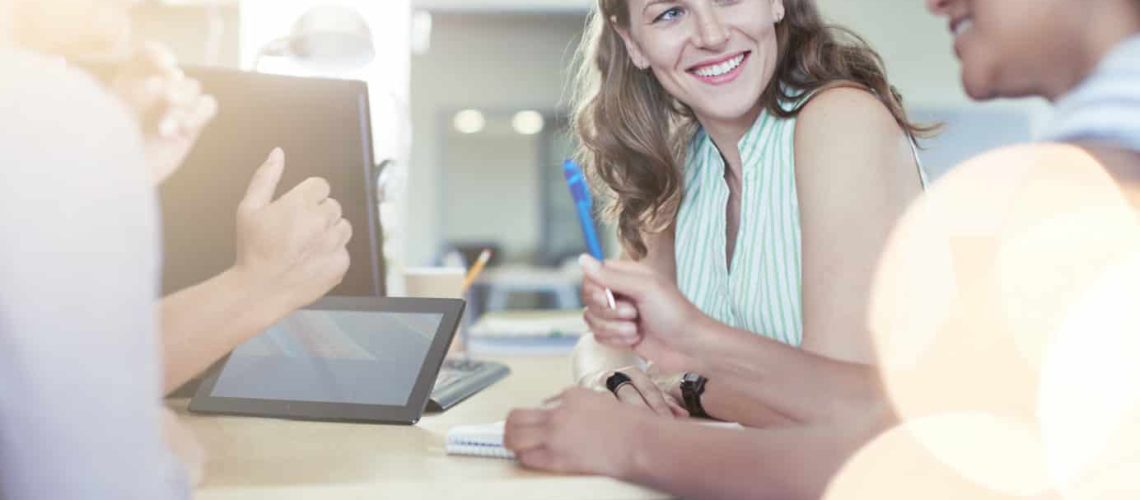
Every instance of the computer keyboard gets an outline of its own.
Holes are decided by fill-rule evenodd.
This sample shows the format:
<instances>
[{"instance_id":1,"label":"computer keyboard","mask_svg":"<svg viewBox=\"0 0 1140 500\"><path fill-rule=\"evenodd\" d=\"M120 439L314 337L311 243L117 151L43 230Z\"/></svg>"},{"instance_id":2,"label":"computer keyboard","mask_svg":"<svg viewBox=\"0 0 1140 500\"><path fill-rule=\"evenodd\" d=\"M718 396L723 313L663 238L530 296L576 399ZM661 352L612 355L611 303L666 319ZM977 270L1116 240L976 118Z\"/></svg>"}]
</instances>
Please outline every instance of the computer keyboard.
<instances>
[{"instance_id":1,"label":"computer keyboard","mask_svg":"<svg viewBox=\"0 0 1140 500\"><path fill-rule=\"evenodd\" d=\"M507 376L510 372L508 367L500 363L485 361L450 359L444 362L436 381L426 411L431 412L440 412L446 410Z\"/></svg>"}]
</instances>

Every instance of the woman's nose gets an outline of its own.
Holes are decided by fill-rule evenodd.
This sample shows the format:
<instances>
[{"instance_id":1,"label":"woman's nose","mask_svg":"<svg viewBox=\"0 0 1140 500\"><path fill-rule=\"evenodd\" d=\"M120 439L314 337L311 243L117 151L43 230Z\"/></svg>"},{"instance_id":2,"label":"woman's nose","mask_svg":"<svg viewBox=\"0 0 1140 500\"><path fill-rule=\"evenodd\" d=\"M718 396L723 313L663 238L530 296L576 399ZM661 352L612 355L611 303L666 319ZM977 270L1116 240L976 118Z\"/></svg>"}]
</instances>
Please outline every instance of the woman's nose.
<instances>
[{"instance_id":1,"label":"woman's nose","mask_svg":"<svg viewBox=\"0 0 1140 500\"><path fill-rule=\"evenodd\" d=\"M722 22L719 15L712 6L706 6L703 8L698 9L696 13L697 29L695 42L700 46L704 48L717 48L721 46L729 40L730 35L726 27Z\"/></svg>"}]
</instances>

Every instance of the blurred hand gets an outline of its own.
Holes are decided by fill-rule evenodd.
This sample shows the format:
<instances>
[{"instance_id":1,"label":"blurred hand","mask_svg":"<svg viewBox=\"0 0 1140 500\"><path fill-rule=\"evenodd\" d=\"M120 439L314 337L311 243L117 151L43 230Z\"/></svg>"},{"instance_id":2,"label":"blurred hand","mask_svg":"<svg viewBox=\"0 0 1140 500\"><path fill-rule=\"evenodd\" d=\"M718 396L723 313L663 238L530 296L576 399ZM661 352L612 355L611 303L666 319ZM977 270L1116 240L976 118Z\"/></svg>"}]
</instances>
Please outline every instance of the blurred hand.
<instances>
[{"instance_id":1,"label":"blurred hand","mask_svg":"<svg viewBox=\"0 0 1140 500\"><path fill-rule=\"evenodd\" d=\"M121 98L135 114L143 136L145 156L155 184L161 183L180 167L193 147L202 131L217 113L217 102L212 96L204 95L199 82L186 77L178 67L176 59L170 50L161 45L150 43L137 51L112 82L111 90Z\"/></svg>"},{"instance_id":2,"label":"blurred hand","mask_svg":"<svg viewBox=\"0 0 1140 500\"><path fill-rule=\"evenodd\" d=\"M515 453L520 463L527 467L565 473L598 474L622 478L630 473L636 448L634 438L651 414L619 403L608 395L582 388L573 388L565 391L553 401L554 406L537 409L516 409L509 414L505 426L504 445Z\"/></svg>"},{"instance_id":3,"label":"blurred hand","mask_svg":"<svg viewBox=\"0 0 1140 500\"><path fill-rule=\"evenodd\" d=\"M682 295L674 285L643 264L626 261L610 261L604 265L585 254L580 260L584 273L584 293L587 305L585 318L598 342L616 348L631 348L639 355L669 372L685 372L694 364L688 355L690 345L701 340L706 330L701 325L712 321ZM595 296L605 288L609 288L620 296L617 311L611 311ZM631 305L634 312L626 310Z\"/></svg>"},{"instance_id":4,"label":"blurred hand","mask_svg":"<svg viewBox=\"0 0 1140 500\"><path fill-rule=\"evenodd\" d=\"M620 372L631 378L631 383L621 386L614 396L620 401L638 408L644 409L666 418L689 417L688 413L679 402L677 398L661 386L647 373L637 366L631 366L613 370L609 370L585 377L582 382L583 387L607 394L612 394L606 386L606 380L616 372Z\"/></svg>"},{"instance_id":5,"label":"blurred hand","mask_svg":"<svg viewBox=\"0 0 1140 500\"><path fill-rule=\"evenodd\" d=\"M255 172L237 212L237 261L234 268L253 281L258 289L281 299L284 310L291 311L314 302L341 282L349 266L349 256L346 246L352 236L351 224L343 218L340 204L329 196L331 186L322 178L309 178L275 201L273 197L285 167L285 155L280 149L275 149L264 164Z\"/></svg>"},{"instance_id":6,"label":"blurred hand","mask_svg":"<svg viewBox=\"0 0 1140 500\"><path fill-rule=\"evenodd\" d=\"M167 407L162 407L162 428L164 439L169 449L182 463L186 468L191 485L199 485L203 479L206 454L191 430L182 424L175 413Z\"/></svg>"}]
</instances>

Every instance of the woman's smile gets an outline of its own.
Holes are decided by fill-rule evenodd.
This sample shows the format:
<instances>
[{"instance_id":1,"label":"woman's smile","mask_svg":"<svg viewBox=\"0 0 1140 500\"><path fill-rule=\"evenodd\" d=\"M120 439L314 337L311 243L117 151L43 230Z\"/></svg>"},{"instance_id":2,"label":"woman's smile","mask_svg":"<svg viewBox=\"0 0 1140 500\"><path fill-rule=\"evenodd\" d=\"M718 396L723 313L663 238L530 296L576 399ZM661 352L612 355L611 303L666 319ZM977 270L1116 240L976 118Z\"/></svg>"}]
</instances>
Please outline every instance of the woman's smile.
<instances>
[{"instance_id":1,"label":"woman's smile","mask_svg":"<svg viewBox=\"0 0 1140 500\"><path fill-rule=\"evenodd\" d=\"M964 16L954 19L950 23L950 31L954 38L954 42L953 44L956 55L961 59L962 49L961 45L965 35L971 31L974 25L973 18L968 16Z\"/></svg>"},{"instance_id":2,"label":"woman's smile","mask_svg":"<svg viewBox=\"0 0 1140 500\"><path fill-rule=\"evenodd\" d=\"M748 61L751 51L745 51L698 64L687 69L686 72L692 75L698 80L711 85L721 85L734 81L741 74Z\"/></svg>"}]
</instances>

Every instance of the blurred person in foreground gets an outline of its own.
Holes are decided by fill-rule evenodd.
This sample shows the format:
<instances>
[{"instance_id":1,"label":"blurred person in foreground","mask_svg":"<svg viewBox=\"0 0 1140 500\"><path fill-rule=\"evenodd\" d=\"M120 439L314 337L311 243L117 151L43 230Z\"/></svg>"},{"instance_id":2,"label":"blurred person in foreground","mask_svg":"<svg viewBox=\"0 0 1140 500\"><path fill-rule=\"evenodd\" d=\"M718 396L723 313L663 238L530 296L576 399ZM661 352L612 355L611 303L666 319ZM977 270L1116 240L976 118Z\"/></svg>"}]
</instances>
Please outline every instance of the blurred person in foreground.
<instances>
[{"instance_id":1,"label":"blurred person in foreground","mask_svg":"<svg viewBox=\"0 0 1140 500\"><path fill-rule=\"evenodd\" d=\"M171 390L232 348L285 314L320 297L339 282L348 264L344 247L352 232L323 180L311 179L274 201L284 162L283 151L274 151L254 175L238 213L239 248L235 266L222 275L158 303L159 266L157 213L153 186L175 170L216 111L216 102L178 71L168 53L152 45L139 51L107 89L66 62L96 54L129 54L129 12L136 2L125 0L0 0L0 181L0 357L0 498L188 498L190 484L199 479L203 457L192 437L161 404L164 383ZM160 351L166 354L165 376Z\"/></svg>"},{"instance_id":2,"label":"blurred person in foreground","mask_svg":"<svg viewBox=\"0 0 1140 500\"><path fill-rule=\"evenodd\" d=\"M712 428L660 417L616 402L611 396L577 388L566 391L548 408L516 410L508 417L506 442L525 466L549 470L609 475L689 498L919 498L1004 498L1011 497L1130 498L1139 493L1134 479L1140 459L1140 386L1135 360L1140 350L1134 331L1140 323L1140 230L1137 226L1135 184L1140 165L1140 3L1133 0L928 0L929 10L949 20L967 91L975 99L1037 95L1055 102L1058 112L1045 140L1069 142L1015 147L984 155L954 170L902 218L881 261L868 309L887 400L859 409L849 406L830 423L763 429ZM639 264L586 259L582 265L592 286L611 288L636 307L634 350L648 360L715 379L731 380L762 374L764 366L738 362L757 350L755 337L712 321L663 280ZM615 346L631 345L627 338L597 339Z\"/></svg>"}]
</instances>

